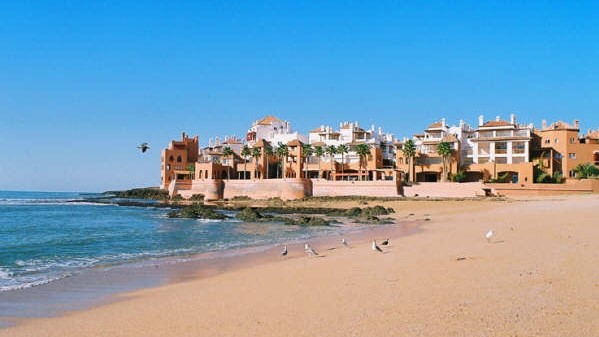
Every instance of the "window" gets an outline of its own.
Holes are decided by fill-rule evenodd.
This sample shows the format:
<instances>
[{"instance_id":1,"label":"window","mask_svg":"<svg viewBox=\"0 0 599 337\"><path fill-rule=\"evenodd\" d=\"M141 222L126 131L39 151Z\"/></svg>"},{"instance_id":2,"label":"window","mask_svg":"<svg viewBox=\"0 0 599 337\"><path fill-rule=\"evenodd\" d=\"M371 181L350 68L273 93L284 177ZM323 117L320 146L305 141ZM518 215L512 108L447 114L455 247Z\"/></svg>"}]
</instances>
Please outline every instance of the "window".
<instances>
[{"instance_id":1,"label":"window","mask_svg":"<svg viewBox=\"0 0 599 337\"><path fill-rule=\"evenodd\" d=\"M576 153L569 153L568 156L569 159L576 159Z\"/></svg>"},{"instance_id":2,"label":"window","mask_svg":"<svg viewBox=\"0 0 599 337\"><path fill-rule=\"evenodd\" d=\"M554 143L558 143L558 138L555 138L554 141Z\"/></svg>"},{"instance_id":3,"label":"window","mask_svg":"<svg viewBox=\"0 0 599 337\"><path fill-rule=\"evenodd\" d=\"M182 162L182 157L180 156L177 157L177 162Z\"/></svg>"},{"instance_id":4,"label":"window","mask_svg":"<svg viewBox=\"0 0 599 337\"><path fill-rule=\"evenodd\" d=\"M569 177L572 178L576 177L576 174L574 170L570 170L569 173Z\"/></svg>"},{"instance_id":5,"label":"window","mask_svg":"<svg viewBox=\"0 0 599 337\"><path fill-rule=\"evenodd\" d=\"M495 153L498 154L506 154L507 152L507 142L498 142L496 143L495 144Z\"/></svg>"},{"instance_id":6,"label":"window","mask_svg":"<svg viewBox=\"0 0 599 337\"><path fill-rule=\"evenodd\" d=\"M512 153L515 154L524 154L525 152L525 143L523 142L514 142L512 145Z\"/></svg>"},{"instance_id":7,"label":"window","mask_svg":"<svg viewBox=\"0 0 599 337\"><path fill-rule=\"evenodd\" d=\"M575 137L570 137L570 143L573 144L575 143Z\"/></svg>"},{"instance_id":8,"label":"window","mask_svg":"<svg viewBox=\"0 0 599 337\"><path fill-rule=\"evenodd\" d=\"M545 139L544 143L546 144L550 144L550 139Z\"/></svg>"},{"instance_id":9,"label":"window","mask_svg":"<svg viewBox=\"0 0 599 337\"><path fill-rule=\"evenodd\" d=\"M174 159L175 158L171 155L169 158L169 160L171 163Z\"/></svg>"}]
</instances>

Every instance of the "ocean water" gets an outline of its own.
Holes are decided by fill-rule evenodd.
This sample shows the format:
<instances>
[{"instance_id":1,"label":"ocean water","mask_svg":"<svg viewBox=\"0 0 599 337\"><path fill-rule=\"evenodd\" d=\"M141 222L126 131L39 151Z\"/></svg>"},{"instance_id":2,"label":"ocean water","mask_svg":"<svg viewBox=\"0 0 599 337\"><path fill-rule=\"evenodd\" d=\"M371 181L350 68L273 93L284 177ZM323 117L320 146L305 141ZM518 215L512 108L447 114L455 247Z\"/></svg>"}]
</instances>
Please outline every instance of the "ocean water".
<instances>
[{"instance_id":1,"label":"ocean water","mask_svg":"<svg viewBox=\"0 0 599 337\"><path fill-rule=\"evenodd\" d=\"M312 227L292 226L274 223L248 223L234 220L214 221L205 221L193 219L170 219L166 215L169 210L164 208L120 206L83 202L83 198L93 198L94 194L46 192L16 192L0 191L0 292L23 291L83 273L88 270L143 263L159 264L168 261L188 259L199 253L212 252L231 252L238 248L274 245L283 242L302 240L344 230L338 227Z\"/></svg>"}]
</instances>

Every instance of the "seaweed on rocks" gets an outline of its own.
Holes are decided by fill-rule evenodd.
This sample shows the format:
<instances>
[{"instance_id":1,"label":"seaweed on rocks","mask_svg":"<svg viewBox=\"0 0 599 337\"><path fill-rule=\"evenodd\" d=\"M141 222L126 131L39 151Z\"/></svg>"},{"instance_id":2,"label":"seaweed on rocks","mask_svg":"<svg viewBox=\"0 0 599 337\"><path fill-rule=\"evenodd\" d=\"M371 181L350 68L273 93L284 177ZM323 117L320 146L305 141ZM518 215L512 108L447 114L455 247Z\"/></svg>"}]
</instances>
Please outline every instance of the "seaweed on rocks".
<instances>
[{"instance_id":1,"label":"seaweed on rocks","mask_svg":"<svg viewBox=\"0 0 599 337\"><path fill-rule=\"evenodd\" d=\"M201 203L191 204L193 205L184 206L177 210L172 211L167 214L169 218L197 218L201 219L222 220L227 218L227 216L223 214L216 211L214 207L207 206Z\"/></svg>"}]
</instances>

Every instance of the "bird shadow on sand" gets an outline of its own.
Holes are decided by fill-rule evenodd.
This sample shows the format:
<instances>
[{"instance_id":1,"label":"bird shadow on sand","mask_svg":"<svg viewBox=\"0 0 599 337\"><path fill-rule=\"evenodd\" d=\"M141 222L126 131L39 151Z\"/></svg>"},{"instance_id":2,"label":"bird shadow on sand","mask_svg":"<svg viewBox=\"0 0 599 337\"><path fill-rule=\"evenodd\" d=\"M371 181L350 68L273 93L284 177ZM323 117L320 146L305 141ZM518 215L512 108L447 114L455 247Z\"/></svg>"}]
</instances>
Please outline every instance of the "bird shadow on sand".
<instances>
[{"instance_id":1,"label":"bird shadow on sand","mask_svg":"<svg viewBox=\"0 0 599 337\"><path fill-rule=\"evenodd\" d=\"M507 242L504 240L497 240L499 241L494 241L488 242L491 244L499 244Z\"/></svg>"}]
</instances>

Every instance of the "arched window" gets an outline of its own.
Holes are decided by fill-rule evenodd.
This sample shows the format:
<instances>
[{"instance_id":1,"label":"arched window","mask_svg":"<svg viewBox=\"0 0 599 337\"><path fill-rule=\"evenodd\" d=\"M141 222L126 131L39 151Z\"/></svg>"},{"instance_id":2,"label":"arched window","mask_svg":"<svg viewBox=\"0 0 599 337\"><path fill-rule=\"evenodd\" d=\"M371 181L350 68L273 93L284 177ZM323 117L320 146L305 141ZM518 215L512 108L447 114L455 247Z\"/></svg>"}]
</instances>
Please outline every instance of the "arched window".
<instances>
[{"instance_id":1,"label":"arched window","mask_svg":"<svg viewBox=\"0 0 599 337\"><path fill-rule=\"evenodd\" d=\"M180 156L177 157L177 162L182 162L182 157Z\"/></svg>"},{"instance_id":2,"label":"arched window","mask_svg":"<svg viewBox=\"0 0 599 337\"><path fill-rule=\"evenodd\" d=\"M169 158L169 160L171 163L174 159L175 158L171 155Z\"/></svg>"}]
</instances>

